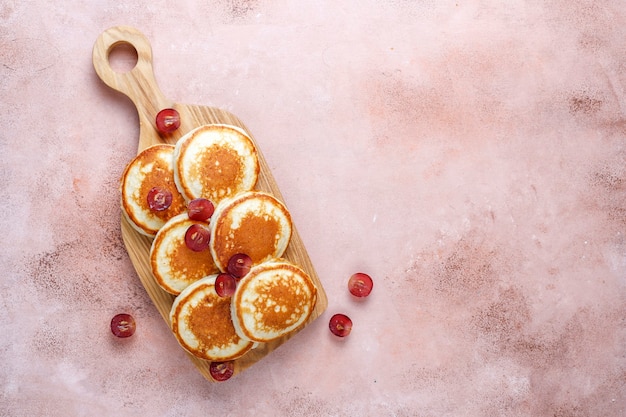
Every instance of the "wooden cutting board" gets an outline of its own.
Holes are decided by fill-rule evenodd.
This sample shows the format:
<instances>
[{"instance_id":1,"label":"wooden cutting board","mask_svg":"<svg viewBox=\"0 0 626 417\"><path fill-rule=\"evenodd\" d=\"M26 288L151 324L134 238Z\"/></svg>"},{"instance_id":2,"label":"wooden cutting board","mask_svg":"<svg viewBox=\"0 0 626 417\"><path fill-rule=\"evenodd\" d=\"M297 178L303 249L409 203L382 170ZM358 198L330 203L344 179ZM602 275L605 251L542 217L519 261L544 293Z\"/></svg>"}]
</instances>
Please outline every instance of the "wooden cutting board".
<instances>
[{"instance_id":1,"label":"wooden cutting board","mask_svg":"<svg viewBox=\"0 0 626 417\"><path fill-rule=\"evenodd\" d=\"M200 125L219 123L234 125L244 129L253 140L259 151L260 173L256 189L270 193L283 202L283 198L257 143L253 136L241 121L233 114L218 108L176 103L166 98L157 86L153 70L152 49L146 37L135 28L124 26L117 26L107 30L98 37L93 49L93 63L96 73L109 87L122 93L130 98L136 107L139 117L140 130L138 146L138 153L150 145L162 143L174 143L187 132ZM153 277L149 261L149 252L152 240L136 232L122 215L121 222L122 235L129 256L142 283L169 328L169 313L174 297L160 288ZM284 255L287 260L299 265L310 275L318 289L317 304L306 326L321 315L327 307L327 297L317 274L294 224L291 241ZM278 340L260 346L235 361L235 375L257 362L284 343L295 334L291 334ZM121 45L134 48L137 54L137 62L133 69L127 72L117 72L111 67L109 58L111 51ZM165 108L174 108L180 113L181 121L180 128L172 134L165 136L160 135L156 128L155 119L158 112ZM213 382L209 372L210 362L188 355L205 378Z\"/></svg>"}]
</instances>

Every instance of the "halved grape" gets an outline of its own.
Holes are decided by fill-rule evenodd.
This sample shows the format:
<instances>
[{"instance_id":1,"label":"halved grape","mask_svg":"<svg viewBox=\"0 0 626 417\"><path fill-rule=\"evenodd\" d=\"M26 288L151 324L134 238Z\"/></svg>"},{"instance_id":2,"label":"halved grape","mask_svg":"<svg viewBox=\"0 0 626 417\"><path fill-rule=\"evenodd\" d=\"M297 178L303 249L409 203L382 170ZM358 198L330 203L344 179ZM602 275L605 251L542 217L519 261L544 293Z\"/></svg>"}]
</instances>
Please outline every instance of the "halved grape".
<instances>
[{"instance_id":1,"label":"halved grape","mask_svg":"<svg viewBox=\"0 0 626 417\"><path fill-rule=\"evenodd\" d=\"M227 361L225 362L211 362L209 369L211 377L216 381L220 382L225 381L232 377L234 373L234 361Z\"/></svg>"},{"instance_id":2,"label":"halved grape","mask_svg":"<svg viewBox=\"0 0 626 417\"><path fill-rule=\"evenodd\" d=\"M349 335L351 331L352 327L352 323L351 319L347 316L339 313L332 316L329 322L329 328L331 332L335 335L339 337L344 337Z\"/></svg>"},{"instance_id":3,"label":"halved grape","mask_svg":"<svg viewBox=\"0 0 626 417\"><path fill-rule=\"evenodd\" d=\"M121 313L114 316L111 321L110 326L112 333L116 336L120 338L126 338L131 336L135 333L136 325L134 318L129 314Z\"/></svg>"},{"instance_id":4,"label":"halved grape","mask_svg":"<svg viewBox=\"0 0 626 417\"><path fill-rule=\"evenodd\" d=\"M185 234L185 243L188 248L196 252L200 252L208 248L210 239L210 231L206 228L200 224L192 224L187 230Z\"/></svg>"},{"instance_id":5,"label":"halved grape","mask_svg":"<svg viewBox=\"0 0 626 417\"><path fill-rule=\"evenodd\" d=\"M167 108L158 112L156 118L156 123L157 129L160 133L165 134L172 133L180 127L180 116L177 110L171 108Z\"/></svg>"},{"instance_id":6,"label":"halved grape","mask_svg":"<svg viewBox=\"0 0 626 417\"><path fill-rule=\"evenodd\" d=\"M235 292L237 284L236 278L227 273L221 273L216 277L215 284L215 290L220 297L227 297L232 296Z\"/></svg>"},{"instance_id":7,"label":"halved grape","mask_svg":"<svg viewBox=\"0 0 626 417\"><path fill-rule=\"evenodd\" d=\"M193 220L202 221L206 221L213 215L214 211L214 205L210 200L202 198L197 198L192 200L188 204L188 217Z\"/></svg>"},{"instance_id":8,"label":"halved grape","mask_svg":"<svg viewBox=\"0 0 626 417\"><path fill-rule=\"evenodd\" d=\"M348 282L348 288L351 294L357 297L367 297L371 292L373 288L373 282L370 276L364 273L359 272L352 275Z\"/></svg>"},{"instance_id":9,"label":"halved grape","mask_svg":"<svg viewBox=\"0 0 626 417\"><path fill-rule=\"evenodd\" d=\"M163 211L167 209L171 206L173 197L171 192L166 189L158 187L154 187L149 190L147 197L147 202L150 209L154 211Z\"/></svg>"},{"instance_id":10,"label":"halved grape","mask_svg":"<svg viewBox=\"0 0 626 417\"><path fill-rule=\"evenodd\" d=\"M228 261L227 270L230 274L236 278L241 278L245 276L250 270L252 266L252 259L246 254L239 253L232 256Z\"/></svg>"}]
</instances>

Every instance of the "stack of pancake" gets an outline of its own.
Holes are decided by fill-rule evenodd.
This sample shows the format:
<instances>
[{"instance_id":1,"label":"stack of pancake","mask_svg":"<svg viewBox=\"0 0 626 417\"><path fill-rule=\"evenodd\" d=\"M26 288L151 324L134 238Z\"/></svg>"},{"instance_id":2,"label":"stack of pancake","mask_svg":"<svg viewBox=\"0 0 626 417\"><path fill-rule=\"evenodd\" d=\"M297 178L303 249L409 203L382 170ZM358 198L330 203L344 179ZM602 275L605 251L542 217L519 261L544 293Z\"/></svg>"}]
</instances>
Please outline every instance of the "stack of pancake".
<instances>
[{"instance_id":1,"label":"stack of pancake","mask_svg":"<svg viewBox=\"0 0 626 417\"><path fill-rule=\"evenodd\" d=\"M284 204L271 194L255 190L260 168L256 148L251 138L239 127L221 124L199 126L182 137L176 145L157 145L147 148L129 163L121 179L122 208L125 216L138 232L154 238L150 252L150 262L155 280L163 290L175 296L170 315L171 329L182 347L199 358L214 361L232 360L242 356L259 343L267 343L300 329L312 314L317 298L317 290L312 280L302 268L282 258L291 238L292 224L290 215ZM214 290L218 274L228 273L228 260L235 254L247 254L252 261L251 270L239 280L233 296L222 297ZM210 232L209 249L197 252L186 246L185 235L190 226L198 224ZM213 214L207 221L190 219L186 210L187 202L198 198L208 199L216 206ZM148 203L148 192L156 186L172 194L171 205L156 212Z\"/></svg>"}]
</instances>

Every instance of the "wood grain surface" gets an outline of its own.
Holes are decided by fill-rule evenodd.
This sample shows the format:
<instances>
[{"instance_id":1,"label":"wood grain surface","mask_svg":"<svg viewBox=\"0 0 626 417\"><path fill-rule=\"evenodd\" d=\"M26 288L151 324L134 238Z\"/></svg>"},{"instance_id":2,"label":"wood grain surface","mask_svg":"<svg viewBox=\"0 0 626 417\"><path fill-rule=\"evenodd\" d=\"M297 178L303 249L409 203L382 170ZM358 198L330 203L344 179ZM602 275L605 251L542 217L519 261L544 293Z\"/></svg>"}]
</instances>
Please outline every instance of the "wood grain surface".
<instances>
[{"instance_id":1,"label":"wood grain surface","mask_svg":"<svg viewBox=\"0 0 626 417\"><path fill-rule=\"evenodd\" d=\"M133 101L138 113L140 126L138 152L149 146L160 143L174 143L187 132L201 125L219 123L237 126L245 130L255 143L259 154L260 172L256 189L270 193L283 202L285 202L254 137L240 120L231 113L215 107L179 104L167 99L158 88L153 71L151 46L146 37L135 28L124 26L116 26L105 31L98 38L93 49L93 64L96 72L104 83L127 96ZM136 232L122 215L121 220L122 235L129 256L142 283L169 328L169 313L174 297L160 288L152 274L149 261L149 252L152 240ZM283 257L288 260L299 265L310 275L318 289L318 299L314 310L306 326L322 314L328 305L327 297L304 245L294 224L291 241ZM270 343L263 344L235 361L235 375L252 365L277 348L296 333L293 333ZM110 65L109 56L112 50L121 45L131 46L137 51L137 62L133 69L127 72L116 72ZM181 115L181 127L174 133L164 136L157 131L155 121L156 114L163 108L175 108ZM210 362L188 355L207 380L212 381L209 371Z\"/></svg>"}]
</instances>

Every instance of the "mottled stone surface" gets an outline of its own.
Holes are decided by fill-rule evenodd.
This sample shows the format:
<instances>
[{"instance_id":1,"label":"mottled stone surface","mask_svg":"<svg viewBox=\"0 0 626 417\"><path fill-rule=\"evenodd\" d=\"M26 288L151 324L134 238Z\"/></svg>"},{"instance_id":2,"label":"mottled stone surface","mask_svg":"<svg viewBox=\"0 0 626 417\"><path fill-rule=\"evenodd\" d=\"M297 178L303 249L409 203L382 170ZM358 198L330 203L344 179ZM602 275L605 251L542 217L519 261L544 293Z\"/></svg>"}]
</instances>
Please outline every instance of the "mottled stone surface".
<instances>
[{"instance_id":1,"label":"mottled stone surface","mask_svg":"<svg viewBox=\"0 0 626 417\"><path fill-rule=\"evenodd\" d=\"M24 2L8 0L0 4L0 184L2 195L0 277L0 416L437 416L625 416L626 410L626 10L622 1L480 1L386 0L294 2L283 0ZM151 40L157 81L165 95L174 101L223 107L239 116L253 132L277 180L329 297L329 309L312 325L256 365L225 384L211 384L201 377L169 332L135 274L121 241L118 178L136 150L138 121L132 102L104 85L92 69L91 46L103 30L119 24L135 26ZM373 294L362 302L350 298L345 285L355 271L366 271L376 279ZM123 310L136 316L137 334L128 340L113 339L108 328L110 317ZM355 328L346 340L337 340L328 333L327 321L335 311L351 315Z\"/></svg>"}]
</instances>

